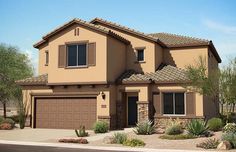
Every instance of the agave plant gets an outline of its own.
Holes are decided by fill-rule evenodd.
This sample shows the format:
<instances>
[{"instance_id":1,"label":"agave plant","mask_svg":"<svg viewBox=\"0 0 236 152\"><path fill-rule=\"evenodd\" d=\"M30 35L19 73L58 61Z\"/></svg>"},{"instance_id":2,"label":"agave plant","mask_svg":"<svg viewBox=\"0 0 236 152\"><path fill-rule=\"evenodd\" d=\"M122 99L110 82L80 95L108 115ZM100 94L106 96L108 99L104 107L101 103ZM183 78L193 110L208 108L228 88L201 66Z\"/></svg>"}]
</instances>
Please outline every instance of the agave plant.
<instances>
[{"instance_id":1,"label":"agave plant","mask_svg":"<svg viewBox=\"0 0 236 152\"><path fill-rule=\"evenodd\" d=\"M194 119L192 120L187 124L186 128L189 133L193 135L197 136L205 134L208 130L208 129L205 122L202 120L198 119Z\"/></svg>"},{"instance_id":2,"label":"agave plant","mask_svg":"<svg viewBox=\"0 0 236 152\"><path fill-rule=\"evenodd\" d=\"M134 131L136 134L145 135L149 135L155 133L155 126L154 126L152 121L148 120L146 121L144 121L137 123L135 128Z\"/></svg>"},{"instance_id":3,"label":"agave plant","mask_svg":"<svg viewBox=\"0 0 236 152\"><path fill-rule=\"evenodd\" d=\"M212 138L214 139L208 139L196 145L198 147L206 149L216 149L219 144L220 143L218 139Z\"/></svg>"}]
</instances>

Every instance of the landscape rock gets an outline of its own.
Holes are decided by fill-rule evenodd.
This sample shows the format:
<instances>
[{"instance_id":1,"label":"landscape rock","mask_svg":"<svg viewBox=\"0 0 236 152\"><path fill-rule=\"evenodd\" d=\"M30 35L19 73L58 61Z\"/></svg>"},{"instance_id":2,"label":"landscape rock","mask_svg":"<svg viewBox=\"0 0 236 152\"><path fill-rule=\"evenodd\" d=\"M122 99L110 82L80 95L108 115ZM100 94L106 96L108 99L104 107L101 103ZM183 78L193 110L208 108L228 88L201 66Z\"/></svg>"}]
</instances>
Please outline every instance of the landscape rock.
<instances>
[{"instance_id":1,"label":"landscape rock","mask_svg":"<svg viewBox=\"0 0 236 152\"><path fill-rule=\"evenodd\" d=\"M222 141L217 147L218 150L230 150L232 147L230 143L231 142L226 141Z\"/></svg>"},{"instance_id":2,"label":"landscape rock","mask_svg":"<svg viewBox=\"0 0 236 152\"><path fill-rule=\"evenodd\" d=\"M114 142L114 137L110 136L105 136L103 140L103 143L108 144L113 144Z\"/></svg>"},{"instance_id":3,"label":"landscape rock","mask_svg":"<svg viewBox=\"0 0 236 152\"><path fill-rule=\"evenodd\" d=\"M165 129L161 128L157 128L156 130L156 134L164 134L165 133Z\"/></svg>"},{"instance_id":4,"label":"landscape rock","mask_svg":"<svg viewBox=\"0 0 236 152\"><path fill-rule=\"evenodd\" d=\"M84 144L88 144L88 143L87 139L79 138L67 138L69 139L64 138L63 139L59 139L58 142L69 143L75 143Z\"/></svg>"},{"instance_id":5,"label":"landscape rock","mask_svg":"<svg viewBox=\"0 0 236 152\"><path fill-rule=\"evenodd\" d=\"M2 123L0 126L0 130L9 130L13 129L12 125L9 123Z\"/></svg>"}]
</instances>

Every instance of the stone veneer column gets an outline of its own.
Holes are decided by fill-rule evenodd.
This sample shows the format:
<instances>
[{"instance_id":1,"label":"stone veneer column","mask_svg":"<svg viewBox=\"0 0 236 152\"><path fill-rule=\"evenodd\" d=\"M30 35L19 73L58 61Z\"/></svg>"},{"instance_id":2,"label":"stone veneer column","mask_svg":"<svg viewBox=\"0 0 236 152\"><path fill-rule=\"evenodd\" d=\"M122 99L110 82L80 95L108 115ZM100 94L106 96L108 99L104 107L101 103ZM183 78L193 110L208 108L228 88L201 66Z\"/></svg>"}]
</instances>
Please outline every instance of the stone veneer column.
<instances>
[{"instance_id":1,"label":"stone veneer column","mask_svg":"<svg viewBox=\"0 0 236 152\"><path fill-rule=\"evenodd\" d=\"M139 101L137 102L138 112L138 122L141 122L149 119L149 102L147 101Z\"/></svg>"}]
</instances>

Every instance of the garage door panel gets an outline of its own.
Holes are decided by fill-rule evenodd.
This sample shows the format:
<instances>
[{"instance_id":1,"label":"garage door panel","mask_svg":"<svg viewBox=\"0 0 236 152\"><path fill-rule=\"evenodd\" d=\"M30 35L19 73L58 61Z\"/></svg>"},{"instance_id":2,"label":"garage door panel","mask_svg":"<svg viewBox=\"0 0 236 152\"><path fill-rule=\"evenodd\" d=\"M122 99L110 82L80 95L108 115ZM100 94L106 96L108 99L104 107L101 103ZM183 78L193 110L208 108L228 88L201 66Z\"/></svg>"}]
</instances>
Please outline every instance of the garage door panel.
<instances>
[{"instance_id":1,"label":"garage door panel","mask_svg":"<svg viewBox=\"0 0 236 152\"><path fill-rule=\"evenodd\" d=\"M84 125L87 129L91 129L92 126L95 121L96 123L96 98L46 98L44 99L38 99L37 98L35 106L36 114L35 122L36 128L49 128L70 129L76 129L80 127L80 125Z\"/></svg>"}]
</instances>

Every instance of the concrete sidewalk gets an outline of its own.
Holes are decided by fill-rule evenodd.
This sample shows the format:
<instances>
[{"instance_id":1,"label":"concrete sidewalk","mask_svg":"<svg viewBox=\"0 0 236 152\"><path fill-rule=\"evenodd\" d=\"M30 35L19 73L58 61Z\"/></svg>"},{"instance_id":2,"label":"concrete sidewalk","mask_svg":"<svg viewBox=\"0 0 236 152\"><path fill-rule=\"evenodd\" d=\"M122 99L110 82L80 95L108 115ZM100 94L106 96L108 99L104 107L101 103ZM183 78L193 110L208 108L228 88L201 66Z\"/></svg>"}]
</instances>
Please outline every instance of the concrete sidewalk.
<instances>
[{"instance_id":1,"label":"concrete sidewalk","mask_svg":"<svg viewBox=\"0 0 236 152\"><path fill-rule=\"evenodd\" d=\"M71 148L88 149L98 150L117 151L125 151L142 152L199 152L199 150L182 150L164 149L160 149L142 148L118 147L112 147L96 146L92 146L77 144L59 143L51 143L33 142L28 142L16 141L12 141L0 140L0 144L4 144L19 145L36 146L56 147L65 148ZM215 151L210 151L213 152L217 152Z\"/></svg>"}]
</instances>

